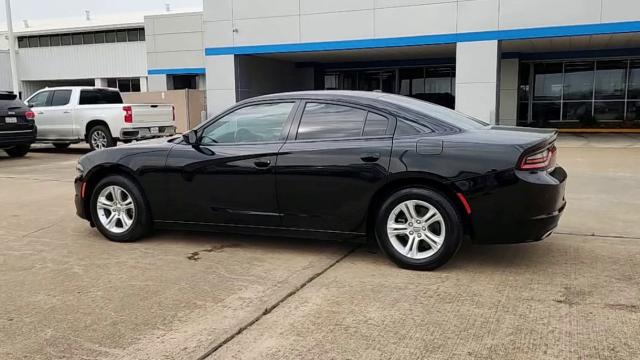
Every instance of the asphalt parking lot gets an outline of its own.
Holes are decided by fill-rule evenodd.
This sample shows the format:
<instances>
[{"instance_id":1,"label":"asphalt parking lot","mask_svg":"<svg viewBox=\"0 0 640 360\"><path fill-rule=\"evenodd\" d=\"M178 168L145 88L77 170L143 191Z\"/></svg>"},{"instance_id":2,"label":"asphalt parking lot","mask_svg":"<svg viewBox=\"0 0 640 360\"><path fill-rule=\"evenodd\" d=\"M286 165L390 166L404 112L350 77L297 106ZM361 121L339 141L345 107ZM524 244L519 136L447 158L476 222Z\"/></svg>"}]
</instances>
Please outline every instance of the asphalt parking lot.
<instances>
[{"instance_id":1,"label":"asphalt parking lot","mask_svg":"<svg viewBox=\"0 0 640 360\"><path fill-rule=\"evenodd\" d=\"M43 146L22 159L12 159L0 154L0 359L96 358L111 359L288 359L311 358L319 359L508 358L529 359L640 358L640 137L618 135L600 136L563 136L559 142L559 161L569 173L567 210L556 233L541 243L501 246L465 245L450 264L435 272L413 272L397 268L374 249L349 243L181 232L158 232L138 243L124 244L108 242L74 214L72 181L77 158L88 150L78 146L61 152Z\"/></svg>"}]
</instances>

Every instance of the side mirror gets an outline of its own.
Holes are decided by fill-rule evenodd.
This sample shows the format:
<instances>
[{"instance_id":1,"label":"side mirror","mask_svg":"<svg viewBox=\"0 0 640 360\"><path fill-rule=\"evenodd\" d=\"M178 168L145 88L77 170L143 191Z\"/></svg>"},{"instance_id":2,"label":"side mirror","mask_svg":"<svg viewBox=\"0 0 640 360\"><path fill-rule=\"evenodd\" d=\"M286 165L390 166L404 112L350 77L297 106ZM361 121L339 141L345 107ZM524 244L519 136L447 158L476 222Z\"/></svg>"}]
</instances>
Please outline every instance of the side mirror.
<instances>
[{"instance_id":1,"label":"side mirror","mask_svg":"<svg viewBox=\"0 0 640 360\"><path fill-rule=\"evenodd\" d=\"M33 108L34 106L34 104L32 103L27 103L27 105L29 108Z\"/></svg>"},{"instance_id":2,"label":"side mirror","mask_svg":"<svg viewBox=\"0 0 640 360\"><path fill-rule=\"evenodd\" d=\"M189 145L197 145L198 141L197 135L195 131L192 130L185 133L182 135L183 141L184 141Z\"/></svg>"}]
</instances>

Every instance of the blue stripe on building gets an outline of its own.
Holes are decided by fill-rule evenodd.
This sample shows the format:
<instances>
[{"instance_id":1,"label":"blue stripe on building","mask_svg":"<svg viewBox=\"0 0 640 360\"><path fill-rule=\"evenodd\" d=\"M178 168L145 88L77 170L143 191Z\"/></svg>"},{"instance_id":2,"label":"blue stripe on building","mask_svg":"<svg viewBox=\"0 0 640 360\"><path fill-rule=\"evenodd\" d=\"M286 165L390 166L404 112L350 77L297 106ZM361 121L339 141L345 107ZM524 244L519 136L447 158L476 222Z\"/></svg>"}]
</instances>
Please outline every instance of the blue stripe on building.
<instances>
[{"instance_id":1,"label":"blue stripe on building","mask_svg":"<svg viewBox=\"0 0 640 360\"><path fill-rule=\"evenodd\" d=\"M318 42L262 45L205 48L205 56L230 55L241 55L300 52L347 50L393 47L447 44L462 42L468 42L498 40L511 40L592 35L640 32L640 21L559 26L531 28L458 33L389 38L349 40Z\"/></svg>"},{"instance_id":2,"label":"blue stripe on building","mask_svg":"<svg viewBox=\"0 0 640 360\"><path fill-rule=\"evenodd\" d=\"M171 69L148 69L148 75L200 75L206 73L206 68L175 68Z\"/></svg>"}]
</instances>

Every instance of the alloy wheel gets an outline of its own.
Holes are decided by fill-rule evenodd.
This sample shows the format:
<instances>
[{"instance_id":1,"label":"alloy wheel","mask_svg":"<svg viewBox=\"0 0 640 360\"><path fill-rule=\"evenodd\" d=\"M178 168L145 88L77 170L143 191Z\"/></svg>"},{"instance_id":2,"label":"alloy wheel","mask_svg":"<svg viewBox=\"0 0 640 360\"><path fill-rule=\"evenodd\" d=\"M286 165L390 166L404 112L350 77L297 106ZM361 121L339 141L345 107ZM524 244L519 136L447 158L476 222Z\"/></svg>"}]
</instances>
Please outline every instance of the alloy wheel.
<instances>
[{"instance_id":1,"label":"alloy wheel","mask_svg":"<svg viewBox=\"0 0 640 360\"><path fill-rule=\"evenodd\" d=\"M409 200L401 203L392 210L388 218L387 225L387 234L394 249L399 253L411 259L420 260L428 258L434 255L442 246L444 242L446 231L444 220L439 211L433 206L425 201L415 200Z\"/></svg>"},{"instance_id":2,"label":"alloy wheel","mask_svg":"<svg viewBox=\"0 0 640 360\"><path fill-rule=\"evenodd\" d=\"M132 197L123 187L115 186L106 186L100 193L98 197L96 207L100 223L110 232L118 234L125 232L131 228L135 218L135 205Z\"/></svg>"},{"instance_id":3,"label":"alloy wheel","mask_svg":"<svg viewBox=\"0 0 640 360\"><path fill-rule=\"evenodd\" d=\"M107 147L107 138L106 134L102 131L101 130L98 130L94 131L91 137L91 142L92 146L96 149L103 149Z\"/></svg>"}]
</instances>

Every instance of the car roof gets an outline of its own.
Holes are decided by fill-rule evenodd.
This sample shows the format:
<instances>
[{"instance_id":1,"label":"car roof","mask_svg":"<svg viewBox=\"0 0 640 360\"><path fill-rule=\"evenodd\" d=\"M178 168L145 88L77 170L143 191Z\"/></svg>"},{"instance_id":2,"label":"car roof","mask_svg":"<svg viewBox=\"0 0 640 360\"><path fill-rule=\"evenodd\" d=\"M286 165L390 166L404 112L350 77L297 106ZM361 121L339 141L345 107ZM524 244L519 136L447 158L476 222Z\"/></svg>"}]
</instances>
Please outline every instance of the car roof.
<instances>
[{"instance_id":1,"label":"car roof","mask_svg":"<svg viewBox=\"0 0 640 360\"><path fill-rule=\"evenodd\" d=\"M59 90L72 90L76 89L85 90L109 90L118 91L118 89L105 87L83 86L59 86L57 87L49 87L43 88L38 90L38 92L42 91Z\"/></svg>"},{"instance_id":2,"label":"car roof","mask_svg":"<svg viewBox=\"0 0 640 360\"><path fill-rule=\"evenodd\" d=\"M265 95L252 98L247 100L259 101L259 100L294 99L314 98L335 99L368 100L368 101L377 99L388 94L380 92L364 91L334 90L315 90L311 91L305 91L287 92Z\"/></svg>"}]
</instances>

